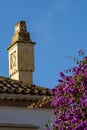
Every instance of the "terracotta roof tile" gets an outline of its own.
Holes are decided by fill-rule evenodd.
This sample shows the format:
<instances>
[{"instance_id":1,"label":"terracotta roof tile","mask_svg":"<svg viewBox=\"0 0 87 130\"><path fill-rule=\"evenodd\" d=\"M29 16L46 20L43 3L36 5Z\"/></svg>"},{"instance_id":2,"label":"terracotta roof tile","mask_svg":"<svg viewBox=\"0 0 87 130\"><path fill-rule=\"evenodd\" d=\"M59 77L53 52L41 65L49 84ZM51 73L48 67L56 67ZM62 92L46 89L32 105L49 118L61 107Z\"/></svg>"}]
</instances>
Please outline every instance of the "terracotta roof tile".
<instances>
[{"instance_id":1,"label":"terracotta roof tile","mask_svg":"<svg viewBox=\"0 0 87 130\"><path fill-rule=\"evenodd\" d=\"M27 96L25 95L30 96L34 96L32 95L39 96L52 96L52 94L49 89L41 87L35 85L25 84L19 81L13 80L9 78L7 78L0 76L0 95L4 94L2 95L4 95L3 98L4 98L5 95L9 95L7 96L9 99L10 94L12 96L13 95L17 95L18 98L18 96L21 97L18 95Z\"/></svg>"}]
</instances>

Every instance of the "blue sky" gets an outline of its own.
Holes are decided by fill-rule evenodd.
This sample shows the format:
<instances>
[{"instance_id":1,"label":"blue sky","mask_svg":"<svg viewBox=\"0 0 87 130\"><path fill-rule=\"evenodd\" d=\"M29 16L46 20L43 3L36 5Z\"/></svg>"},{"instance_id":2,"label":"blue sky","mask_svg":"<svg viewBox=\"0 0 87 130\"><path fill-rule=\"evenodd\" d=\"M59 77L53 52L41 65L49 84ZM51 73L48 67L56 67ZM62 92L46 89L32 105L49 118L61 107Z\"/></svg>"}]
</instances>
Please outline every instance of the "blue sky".
<instances>
[{"instance_id":1,"label":"blue sky","mask_svg":"<svg viewBox=\"0 0 87 130\"><path fill-rule=\"evenodd\" d=\"M77 56L77 54L78 50L83 49L87 52L87 0L0 0L0 75L3 76L7 77L9 76L8 71L8 54L6 50L6 48L10 45L12 36L14 32L14 28L16 23L21 20L27 21L26 22L28 31L30 32L32 41L34 41L38 44L35 45L35 71L33 76L33 80L34 84L49 88L51 88L55 87L58 83L57 81L59 77L59 72L71 67L73 65L73 61L68 59L67 57L70 56Z\"/></svg>"}]
</instances>

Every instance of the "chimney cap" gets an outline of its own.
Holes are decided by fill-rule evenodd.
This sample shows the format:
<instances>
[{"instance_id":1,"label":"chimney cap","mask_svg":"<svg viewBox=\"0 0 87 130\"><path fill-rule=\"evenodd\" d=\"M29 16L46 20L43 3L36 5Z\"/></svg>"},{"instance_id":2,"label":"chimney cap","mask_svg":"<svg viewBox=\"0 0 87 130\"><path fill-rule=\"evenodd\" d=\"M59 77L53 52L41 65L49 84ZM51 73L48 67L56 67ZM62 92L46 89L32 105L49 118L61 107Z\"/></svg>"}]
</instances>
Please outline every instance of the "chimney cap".
<instances>
[{"instance_id":1,"label":"chimney cap","mask_svg":"<svg viewBox=\"0 0 87 130\"><path fill-rule=\"evenodd\" d=\"M20 21L15 25L15 29L14 33L20 32L24 33L28 33L27 32L26 22L24 21Z\"/></svg>"}]
</instances>

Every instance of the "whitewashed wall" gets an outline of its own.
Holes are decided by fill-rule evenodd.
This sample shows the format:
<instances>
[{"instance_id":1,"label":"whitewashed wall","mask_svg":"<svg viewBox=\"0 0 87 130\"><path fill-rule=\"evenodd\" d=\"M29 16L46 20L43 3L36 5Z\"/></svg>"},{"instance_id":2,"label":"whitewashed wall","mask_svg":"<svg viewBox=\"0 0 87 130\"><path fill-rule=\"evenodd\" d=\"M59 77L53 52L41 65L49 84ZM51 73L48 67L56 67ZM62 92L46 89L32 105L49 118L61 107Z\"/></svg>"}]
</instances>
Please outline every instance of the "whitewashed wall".
<instances>
[{"instance_id":1,"label":"whitewashed wall","mask_svg":"<svg viewBox=\"0 0 87 130\"><path fill-rule=\"evenodd\" d=\"M39 126L41 128L38 130L45 130L45 125L49 119L53 119L53 110L43 109L33 109L31 110L22 108L18 108L4 107L0 107L0 123L16 124L20 124L33 125Z\"/></svg>"}]
</instances>

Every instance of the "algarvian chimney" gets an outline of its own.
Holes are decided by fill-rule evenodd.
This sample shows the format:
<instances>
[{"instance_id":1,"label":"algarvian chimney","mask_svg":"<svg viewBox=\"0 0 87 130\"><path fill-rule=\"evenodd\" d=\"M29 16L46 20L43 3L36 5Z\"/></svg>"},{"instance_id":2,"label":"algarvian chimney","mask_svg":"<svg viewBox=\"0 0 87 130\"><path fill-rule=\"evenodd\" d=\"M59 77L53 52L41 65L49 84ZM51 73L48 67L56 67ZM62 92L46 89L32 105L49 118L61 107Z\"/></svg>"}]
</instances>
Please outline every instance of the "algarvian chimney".
<instances>
[{"instance_id":1,"label":"algarvian chimney","mask_svg":"<svg viewBox=\"0 0 87 130\"><path fill-rule=\"evenodd\" d=\"M32 75L34 71L34 48L35 42L33 42L31 41L29 32L27 32L26 23L25 21L21 21L17 23L15 27L14 34L12 38L11 44L10 45L7 50L8 50L9 54L9 75L11 79L19 80L20 81L31 84L33 83L32 79Z\"/></svg>"}]
</instances>

